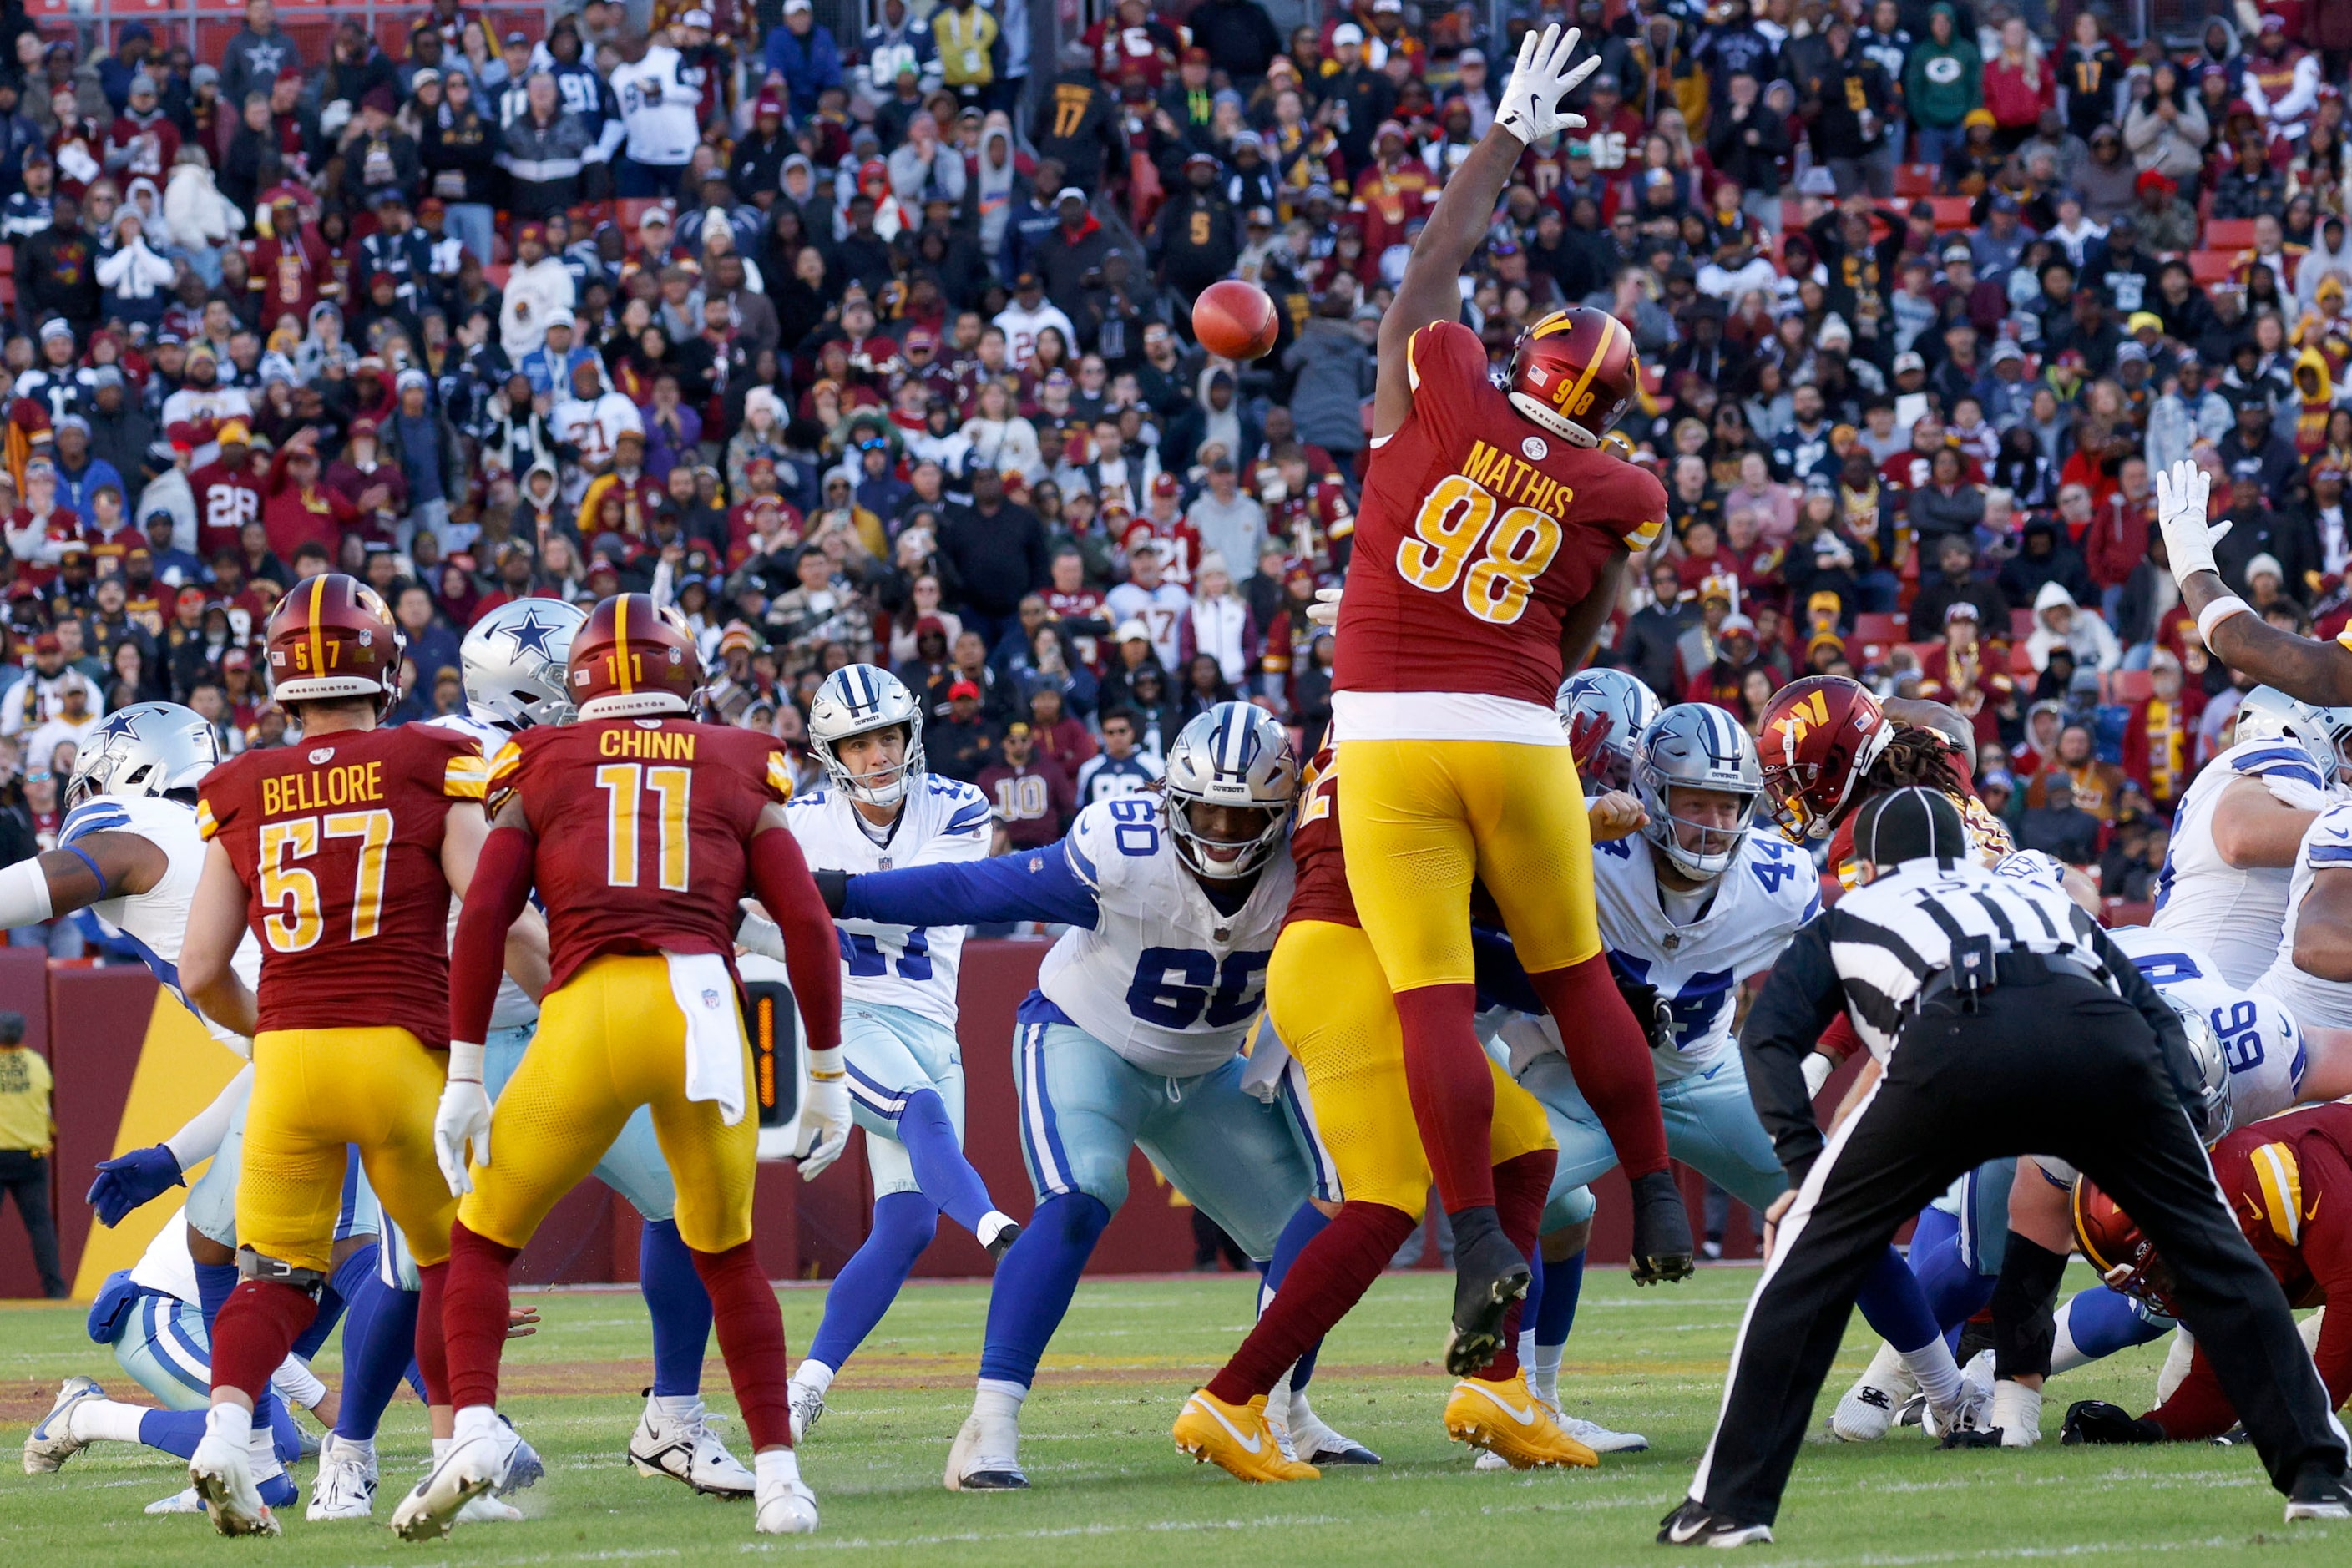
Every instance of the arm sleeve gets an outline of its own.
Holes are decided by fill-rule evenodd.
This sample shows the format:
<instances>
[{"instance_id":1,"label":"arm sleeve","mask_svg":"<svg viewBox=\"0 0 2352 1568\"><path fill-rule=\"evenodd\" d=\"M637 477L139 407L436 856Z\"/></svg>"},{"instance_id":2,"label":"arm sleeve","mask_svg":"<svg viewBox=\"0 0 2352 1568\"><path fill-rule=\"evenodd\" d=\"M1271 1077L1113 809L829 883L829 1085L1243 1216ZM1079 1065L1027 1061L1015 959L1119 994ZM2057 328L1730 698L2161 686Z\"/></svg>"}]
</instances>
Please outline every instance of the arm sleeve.
<instances>
[{"instance_id":1,"label":"arm sleeve","mask_svg":"<svg viewBox=\"0 0 2352 1568\"><path fill-rule=\"evenodd\" d=\"M2224 1394L2202 1345L2195 1350L2189 1373L2164 1403L2145 1416L2162 1427L2168 1440L2181 1441L2216 1436L2229 1430L2237 1419L2233 1406Z\"/></svg>"},{"instance_id":2,"label":"arm sleeve","mask_svg":"<svg viewBox=\"0 0 2352 1568\"><path fill-rule=\"evenodd\" d=\"M527 903L534 878L534 842L529 834L511 826L498 826L487 837L463 904L451 946L449 977L452 1040L479 1044L485 1037L504 968L506 934Z\"/></svg>"},{"instance_id":3,"label":"arm sleeve","mask_svg":"<svg viewBox=\"0 0 2352 1568\"><path fill-rule=\"evenodd\" d=\"M1751 1100L1791 1185L1801 1185L1824 1142L1804 1080L1802 1061L1843 1009L1843 994L1832 959L1828 917L1801 928L1775 965L1747 1021L1741 1042Z\"/></svg>"},{"instance_id":4,"label":"arm sleeve","mask_svg":"<svg viewBox=\"0 0 2352 1568\"><path fill-rule=\"evenodd\" d=\"M1035 920L1094 928L1097 918L1097 895L1091 878L1081 874L1072 858L1078 852L1067 838L1040 849L968 863L925 866L851 877L842 914L847 918L915 926Z\"/></svg>"},{"instance_id":5,"label":"arm sleeve","mask_svg":"<svg viewBox=\"0 0 2352 1568\"><path fill-rule=\"evenodd\" d=\"M834 1049L840 1045L841 967L835 929L795 837L788 829L778 828L756 834L751 841L749 866L751 886L783 934L788 975L813 1051Z\"/></svg>"},{"instance_id":6,"label":"arm sleeve","mask_svg":"<svg viewBox=\"0 0 2352 1568\"><path fill-rule=\"evenodd\" d=\"M211 1103L163 1142L163 1146L170 1150L184 1172L216 1153L226 1135L241 1092L254 1070L249 1061Z\"/></svg>"}]
</instances>

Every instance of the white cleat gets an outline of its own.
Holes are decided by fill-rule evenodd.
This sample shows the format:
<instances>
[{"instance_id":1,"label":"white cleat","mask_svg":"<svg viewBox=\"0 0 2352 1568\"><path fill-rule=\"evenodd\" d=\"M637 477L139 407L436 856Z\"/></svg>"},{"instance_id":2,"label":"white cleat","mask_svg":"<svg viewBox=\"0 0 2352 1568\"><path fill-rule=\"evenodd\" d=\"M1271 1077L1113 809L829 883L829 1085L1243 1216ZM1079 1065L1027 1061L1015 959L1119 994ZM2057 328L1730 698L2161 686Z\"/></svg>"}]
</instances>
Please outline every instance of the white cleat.
<instances>
[{"instance_id":1,"label":"white cleat","mask_svg":"<svg viewBox=\"0 0 2352 1568\"><path fill-rule=\"evenodd\" d=\"M487 1495L471 1499L458 1511L452 1522L465 1524L520 1522L525 1517L520 1510L493 1495Z\"/></svg>"},{"instance_id":2,"label":"white cleat","mask_svg":"<svg viewBox=\"0 0 2352 1568\"><path fill-rule=\"evenodd\" d=\"M465 1505L493 1491L505 1481L509 1461L520 1439L502 1423L493 1434L475 1436L457 1442L403 1500L392 1518L392 1529L405 1541L417 1542L445 1539L460 1518Z\"/></svg>"},{"instance_id":3,"label":"white cleat","mask_svg":"<svg viewBox=\"0 0 2352 1568\"><path fill-rule=\"evenodd\" d=\"M71 1434L71 1412L76 1405L89 1399L105 1397L101 1385L84 1375L65 1379L50 1409L29 1431L23 1447L23 1465L26 1475L54 1473L87 1445Z\"/></svg>"},{"instance_id":4,"label":"white cleat","mask_svg":"<svg viewBox=\"0 0 2352 1568\"><path fill-rule=\"evenodd\" d=\"M1847 1443L1883 1440L1894 1425L1898 1412L1916 1394L1917 1384L1899 1353L1883 1342L1868 1368L1841 1399L1830 1420L1832 1435Z\"/></svg>"},{"instance_id":5,"label":"white cleat","mask_svg":"<svg viewBox=\"0 0 2352 1568\"><path fill-rule=\"evenodd\" d=\"M752 1496L756 1481L751 1472L735 1458L711 1429L710 1418L698 1399L683 1416L661 1412L650 1399L628 1445L628 1458L641 1476L677 1479L698 1493L731 1498ZM794 1436L799 1436L796 1388Z\"/></svg>"},{"instance_id":6,"label":"white cleat","mask_svg":"<svg viewBox=\"0 0 2352 1568\"><path fill-rule=\"evenodd\" d=\"M155 1516L203 1514L205 1510L202 1497L192 1487L145 1506L143 1512L148 1515Z\"/></svg>"},{"instance_id":7,"label":"white cleat","mask_svg":"<svg viewBox=\"0 0 2352 1568\"><path fill-rule=\"evenodd\" d=\"M1596 1453L1632 1452L1645 1451L1650 1446L1645 1435L1614 1430L1582 1418L1559 1414L1555 1417L1565 1431Z\"/></svg>"},{"instance_id":8,"label":"white cleat","mask_svg":"<svg viewBox=\"0 0 2352 1568\"><path fill-rule=\"evenodd\" d=\"M791 1429L793 1442L796 1447L821 1419L826 1408L824 1392L795 1378L789 1384L788 1394Z\"/></svg>"},{"instance_id":9,"label":"white cleat","mask_svg":"<svg viewBox=\"0 0 2352 1568\"><path fill-rule=\"evenodd\" d=\"M247 1446L230 1443L215 1431L207 1429L189 1462L189 1479L216 1530L223 1535L278 1535L280 1530L273 1512L260 1500Z\"/></svg>"},{"instance_id":10,"label":"white cleat","mask_svg":"<svg viewBox=\"0 0 2352 1568\"><path fill-rule=\"evenodd\" d=\"M532 1447L515 1431L510 1421L501 1415L498 1420L514 1438L514 1447L508 1459L506 1475L497 1489L496 1495L502 1498L528 1489L544 1479L546 1472L544 1463Z\"/></svg>"},{"instance_id":11,"label":"white cleat","mask_svg":"<svg viewBox=\"0 0 2352 1568\"><path fill-rule=\"evenodd\" d=\"M1288 1403L1285 1430L1292 1459L1319 1468L1334 1466L1378 1466L1383 1463L1381 1457L1360 1443L1334 1430L1317 1415L1303 1394L1292 1393Z\"/></svg>"},{"instance_id":12,"label":"white cleat","mask_svg":"<svg viewBox=\"0 0 2352 1568\"><path fill-rule=\"evenodd\" d=\"M781 1458L785 1462L780 1473L773 1473L778 1461L769 1460L772 1473L757 1480L755 1532L762 1534L810 1534L818 1530L819 1517L814 1493L799 1477L796 1456L787 1450Z\"/></svg>"},{"instance_id":13,"label":"white cleat","mask_svg":"<svg viewBox=\"0 0 2352 1568\"><path fill-rule=\"evenodd\" d=\"M945 1488L954 1491L986 1491L1026 1489L1030 1484L1018 1462L1018 1428L1009 1423L989 1422L976 1412L967 1417L953 1442L944 1475ZM994 1433L989 1428L1001 1425L1008 1429Z\"/></svg>"},{"instance_id":14,"label":"white cleat","mask_svg":"<svg viewBox=\"0 0 2352 1568\"><path fill-rule=\"evenodd\" d=\"M305 1519L312 1522L370 1521L379 1479L372 1447L363 1447L330 1432L321 1444L319 1466Z\"/></svg>"}]
</instances>

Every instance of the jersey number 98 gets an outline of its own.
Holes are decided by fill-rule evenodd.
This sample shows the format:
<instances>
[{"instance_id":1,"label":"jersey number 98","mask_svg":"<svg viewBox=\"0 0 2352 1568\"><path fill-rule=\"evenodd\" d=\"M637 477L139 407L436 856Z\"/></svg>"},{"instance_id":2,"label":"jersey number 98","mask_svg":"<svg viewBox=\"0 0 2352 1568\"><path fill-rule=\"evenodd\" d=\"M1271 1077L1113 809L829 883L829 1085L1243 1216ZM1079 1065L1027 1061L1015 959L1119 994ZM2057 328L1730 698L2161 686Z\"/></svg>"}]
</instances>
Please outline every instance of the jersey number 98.
<instances>
[{"instance_id":1,"label":"jersey number 98","mask_svg":"<svg viewBox=\"0 0 2352 1568\"><path fill-rule=\"evenodd\" d=\"M1564 536L1560 523L1543 512L1520 505L1497 513L1500 504L1492 491L1459 472L1440 482L1415 517L1412 535L1400 542L1396 561L1398 572L1412 585L1432 593L1451 593L1459 584L1464 605L1476 618L1502 626L1516 623L1524 614L1534 584L1554 560Z\"/></svg>"}]
</instances>

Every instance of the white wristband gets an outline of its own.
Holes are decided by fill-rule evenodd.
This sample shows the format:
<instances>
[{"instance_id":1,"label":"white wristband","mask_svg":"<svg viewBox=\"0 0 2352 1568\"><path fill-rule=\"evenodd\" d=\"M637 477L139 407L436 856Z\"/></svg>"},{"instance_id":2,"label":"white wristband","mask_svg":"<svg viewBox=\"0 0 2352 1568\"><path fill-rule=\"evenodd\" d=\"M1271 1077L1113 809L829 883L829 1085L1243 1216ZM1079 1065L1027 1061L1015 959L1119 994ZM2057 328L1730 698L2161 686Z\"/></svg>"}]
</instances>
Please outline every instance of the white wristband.
<instances>
[{"instance_id":1,"label":"white wristband","mask_svg":"<svg viewBox=\"0 0 2352 1568\"><path fill-rule=\"evenodd\" d=\"M12 929L37 924L49 920L54 912L50 889L39 857L36 856L0 869L0 929Z\"/></svg>"},{"instance_id":2,"label":"white wristband","mask_svg":"<svg viewBox=\"0 0 2352 1568\"><path fill-rule=\"evenodd\" d=\"M483 1081L485 1048L482 1044L452 1041L449 1047L446 1079L450 1081L470 1081L478 1083Z\"/></svg>"},{"instance_id":3,"label":"white wristband","mask_svg":"<svg viewBox=\"0 0 2352 1568\"><path fill-rule=\"evenodd\" d=\"M2209 650L2212 649L2213 629L2221 622L2239 613L2252 613L2252 606L2242 598L2235 595L2226 595L2209 604L2198 616L2198 627L2200 637Z\"/></svg>"},{"instance_id":4,"label":"white wristband","mask_svg":"<svg viewBox=\"0 0 2352 1568\"><path fill-rule=\"evenodd\" d=\"M826 1081L838 1080L845 1076L842 1047L837 1047L827 1049L811 1049L806 1054L807 1073L813 1080Z\"/></svg>"}]
</instances>

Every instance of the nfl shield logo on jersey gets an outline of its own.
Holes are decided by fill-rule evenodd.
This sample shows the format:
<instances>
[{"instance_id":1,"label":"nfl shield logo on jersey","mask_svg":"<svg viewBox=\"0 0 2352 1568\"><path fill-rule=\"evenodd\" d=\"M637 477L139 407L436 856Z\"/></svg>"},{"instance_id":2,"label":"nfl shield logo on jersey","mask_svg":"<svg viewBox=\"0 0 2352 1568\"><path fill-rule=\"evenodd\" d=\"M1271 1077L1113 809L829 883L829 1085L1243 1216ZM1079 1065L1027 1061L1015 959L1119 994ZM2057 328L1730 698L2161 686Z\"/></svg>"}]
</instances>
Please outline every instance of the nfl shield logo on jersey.
<instances>
[{"instance_id":1,"label":"nfl shield logo on jersey","mask_svg":"<svg viewBox=\"0 0 2352 1568\"><path fill-rule=\"evenodd\" d=\"M720 994L717 989L706 987L701 994L702 1004L708 1009L717 1010L720 1002Z\"/></svg>"},{"instance_id":2,"label":"nfl shield logo on jersey","mask_svg":"<svg viewBox=\"0 0 2352 1568\"><path fill-rule=\"evenodd\" d=\"M1522 449L1524 456L1530 461L1541 461L1548 456L1549 448L1548 444L1541 437L1530 436L1523 439Z\"/></svg>"}]
</instances>

